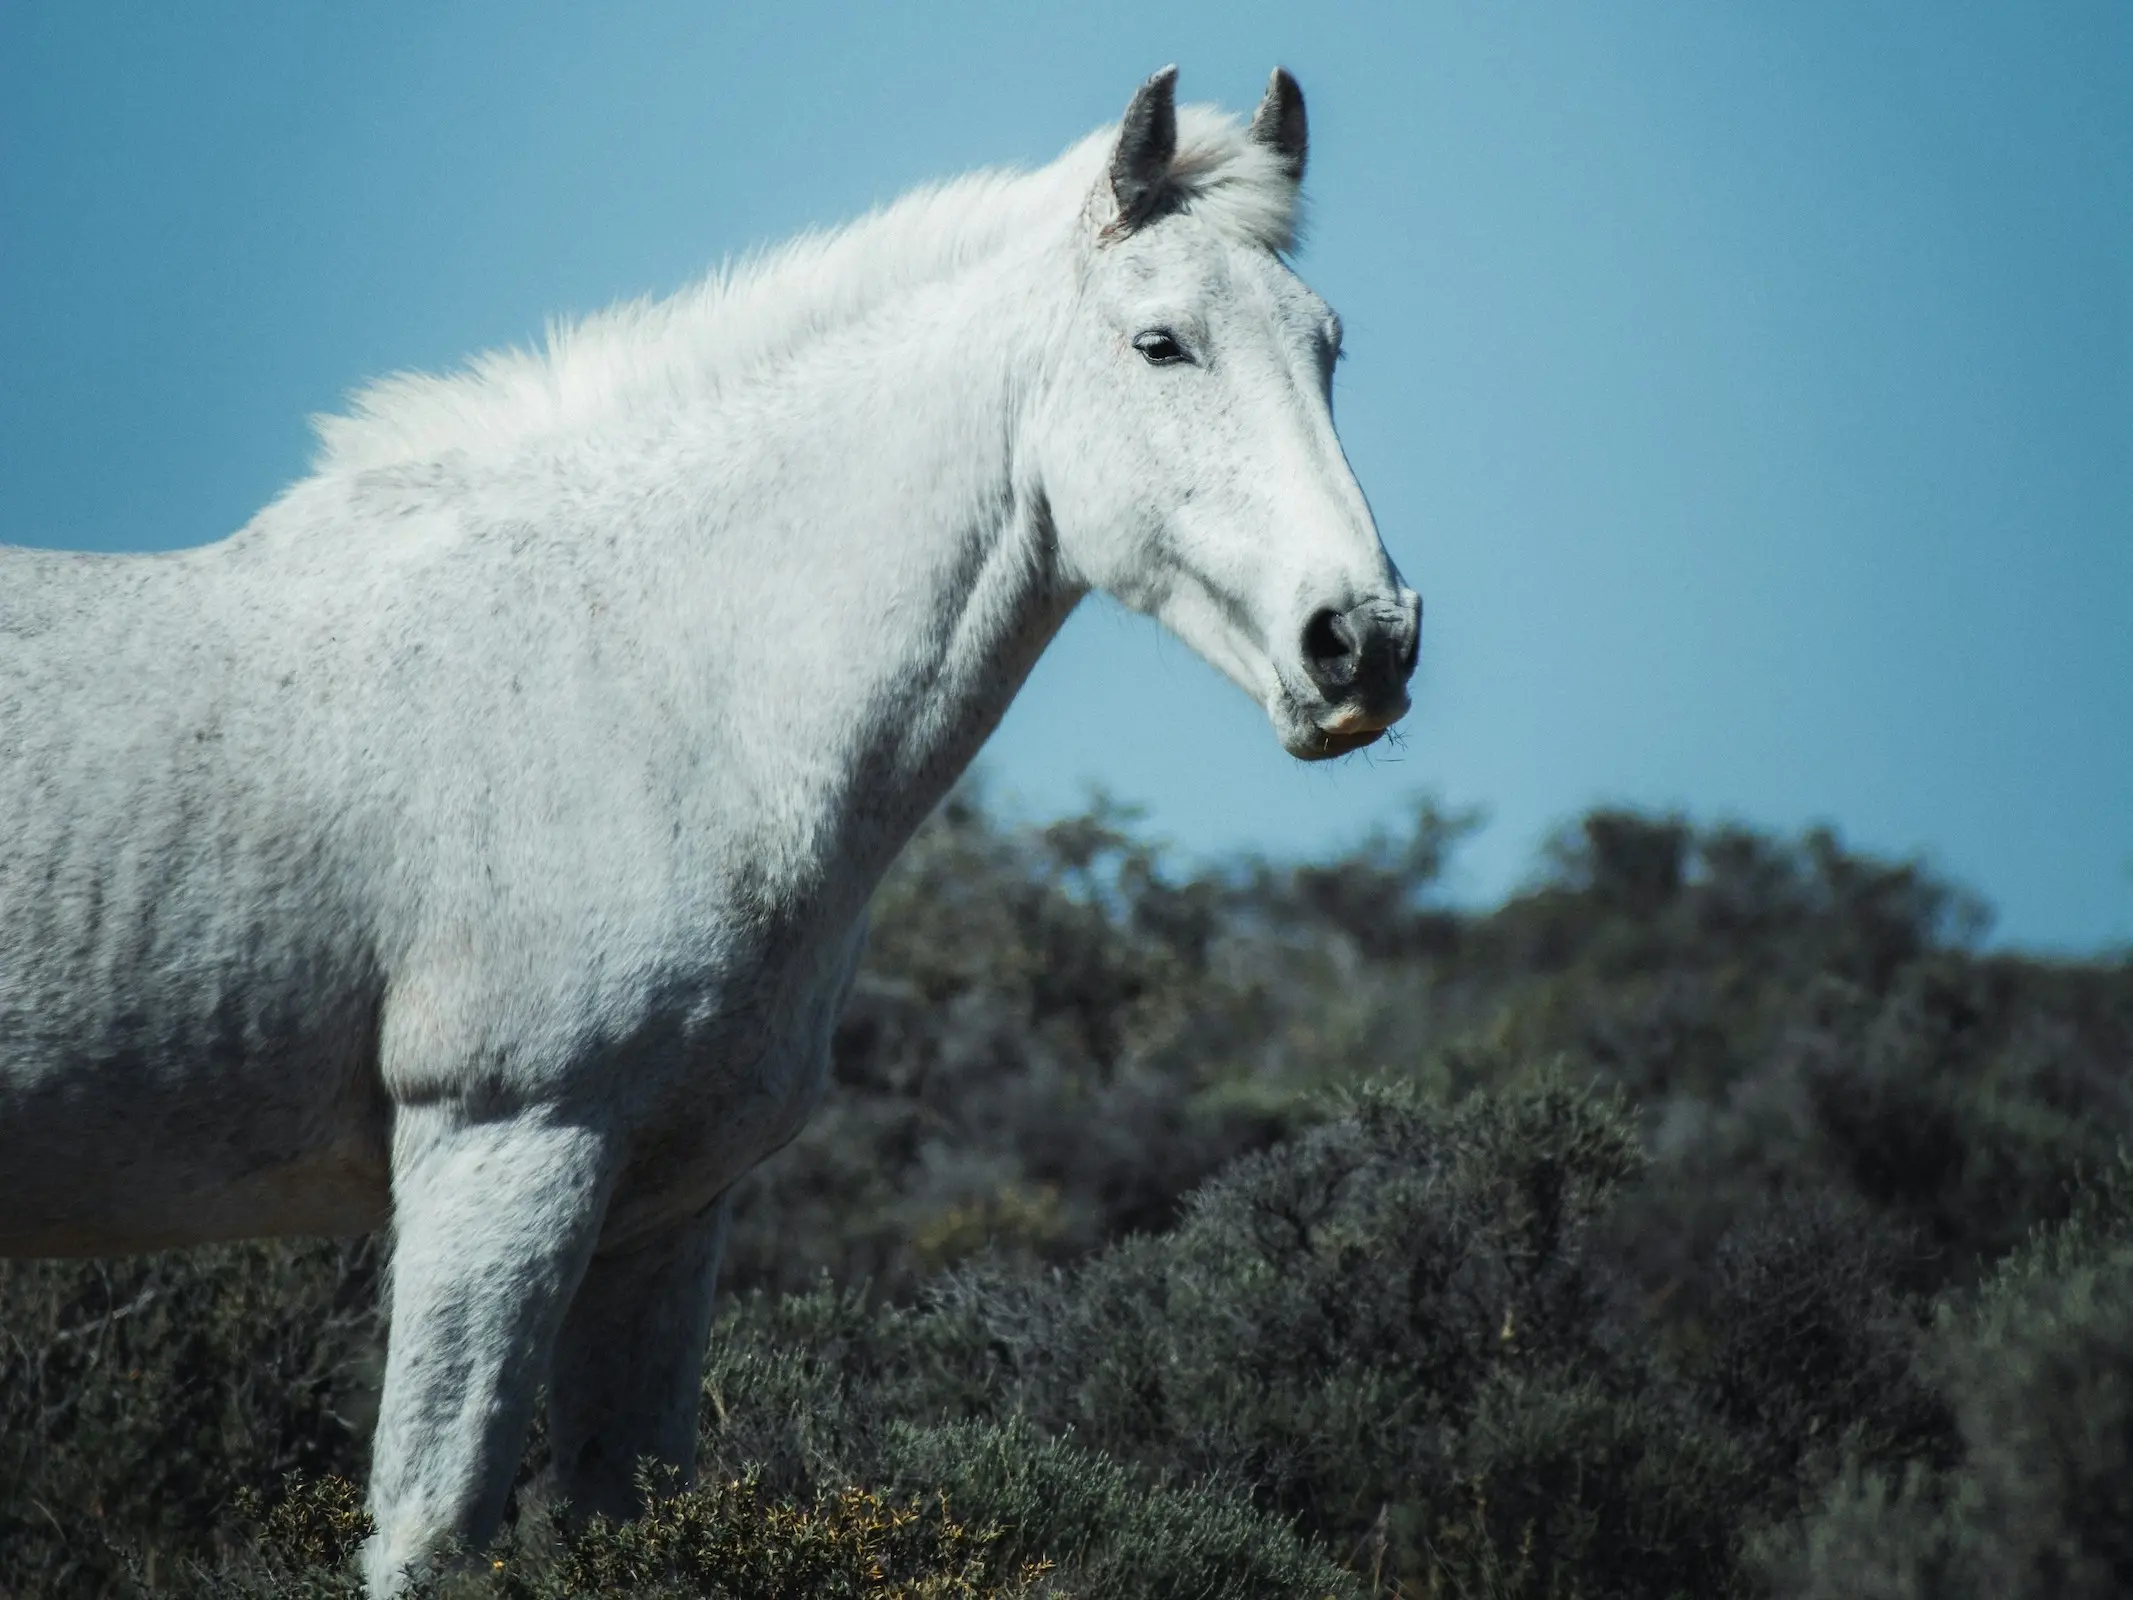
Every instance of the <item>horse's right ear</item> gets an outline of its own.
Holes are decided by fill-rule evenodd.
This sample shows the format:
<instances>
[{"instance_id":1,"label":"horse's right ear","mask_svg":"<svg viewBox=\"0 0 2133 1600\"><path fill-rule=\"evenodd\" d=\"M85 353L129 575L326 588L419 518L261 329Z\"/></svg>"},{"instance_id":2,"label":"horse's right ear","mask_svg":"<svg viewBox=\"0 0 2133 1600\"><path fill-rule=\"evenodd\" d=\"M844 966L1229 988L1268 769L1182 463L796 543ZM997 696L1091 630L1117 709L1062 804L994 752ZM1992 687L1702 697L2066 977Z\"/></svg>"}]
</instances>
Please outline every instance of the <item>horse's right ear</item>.
<instances>
[{"instance_id":1,"label":"horse's right ear","mask_svg":"<svg viewBox=\"0 0 2133 1600\"><path fill-rule=\"evenodd\" d=\"M1177 69L1174 64L1160 69L1140 87L1125 112L1109 170L1109 181L1118 212L1112 230L1126 233L1147 220L1160 204L1176 149L1177 131L1174 97Z\"/></svg>"},{"instance_id":2,"label":"horse's right ear","mask_svg":"<svg viewBox=\"0 0 2133 1600\"><path fill-rule=\"evenodd\" d=\"M1308 160L1308 126L1302 91L1294 77L1284 68L1276 67L1264 95L1250 122L1249 131L1251 138L1275 152L1290 179L1300 182Z\"/></svg>"}]
</instances>

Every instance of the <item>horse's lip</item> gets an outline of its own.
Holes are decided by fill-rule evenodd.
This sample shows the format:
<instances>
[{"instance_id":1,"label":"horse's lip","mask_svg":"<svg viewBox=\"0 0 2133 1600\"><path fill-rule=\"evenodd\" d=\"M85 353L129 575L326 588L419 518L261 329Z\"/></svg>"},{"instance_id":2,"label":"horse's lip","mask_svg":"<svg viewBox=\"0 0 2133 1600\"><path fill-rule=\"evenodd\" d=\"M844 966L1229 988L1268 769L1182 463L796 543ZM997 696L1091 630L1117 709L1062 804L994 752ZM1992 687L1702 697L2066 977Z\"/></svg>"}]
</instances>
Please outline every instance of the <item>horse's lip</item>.
<instances>
[{"instance_id":1,"label":"horse's lip","mask_svg":"<svg viewBox=\"0 0 2133 1600\"><path fill-rule=\"evenodd\" d=\"M1404 704L1397 710L1389 714L1372 715L1358 705L1350 704L1337 709L1318 722L1319 731L1327 735L1343 737L1360 734L1374 735L1381 733L1399 719L1406 709Z\"/></svg>"},{"instance_id":2,"label":"horse's lip","mask_svg":"<svg viewBox=\"0 0 2133 1600\"><path fill-rule=\"evenodd\" d=\"M1343 755L1370 745L1382 738L1389 724L1343 730L1321 730L1325 753L1329 756Z\"/></svg>"},{"instance_id":3,"label":"horse's lip","mask_svg":"<svg viewBox=\"0 0 2133 1600\"><path fill-rule=\"evenodd\" d=\"M1382 738L1389 723L1365 728L1340 730L1322 727L1312 730L1313 738L1304 748L1291 750L1299 759L1316 761L1337 758L1370 745Z\"/></svg>"},{"instance_id":4,"label":"horse's lip","mask_svg":"<svg viewBox=\"0 0 2133 1600\"><path fill-rule=\"evenodd\" d=\"M1289 730L1281 741L1292 757L1310 761L1333 759L1362 749L1378 741L1410 708L1403 694L1396 705L1371 709L1354 702L1324 708L1319 715L1312 715L1293 703L1292 718L1277 718L1277 723L1286 722Z\"/></svg>"}]
</instances>

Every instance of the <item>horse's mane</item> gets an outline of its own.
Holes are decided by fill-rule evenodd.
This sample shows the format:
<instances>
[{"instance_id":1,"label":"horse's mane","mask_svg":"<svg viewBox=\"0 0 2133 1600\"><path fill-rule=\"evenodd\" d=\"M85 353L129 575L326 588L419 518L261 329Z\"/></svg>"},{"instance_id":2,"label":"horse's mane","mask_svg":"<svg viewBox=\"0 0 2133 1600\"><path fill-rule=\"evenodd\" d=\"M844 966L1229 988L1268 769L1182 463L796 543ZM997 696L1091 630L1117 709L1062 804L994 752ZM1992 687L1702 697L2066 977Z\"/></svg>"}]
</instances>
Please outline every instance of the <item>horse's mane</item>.
<instances>
[{"instance_id":1,"label":"horse's mane","mask_svg":"<svg viewBox=\"0 0 2133 1600\"><path fill-rule=\"evenodd\" d=\"M319 472L355 471L428 459L447 452L501 449L643 400L712 393L813 338L859 319L901 294L959 273L1031 230L1075 218L1093 192L1116 137L1116 129L1101 129L1036 171L988 170L918 189L842 228L806 234L764 253L727 266L666 299L629 301L574 321L551 322L542 348L508 348L480 354L452 374L399 373L365 385L351 396L346 414L314 416ZM1209 106L1178 108L1178 144L1169 179L1174 201L1239 241L1284 251L1294 247L1299 193L1274 152L1250 138L1238 120Z\"/></svg>"}]
</instances>

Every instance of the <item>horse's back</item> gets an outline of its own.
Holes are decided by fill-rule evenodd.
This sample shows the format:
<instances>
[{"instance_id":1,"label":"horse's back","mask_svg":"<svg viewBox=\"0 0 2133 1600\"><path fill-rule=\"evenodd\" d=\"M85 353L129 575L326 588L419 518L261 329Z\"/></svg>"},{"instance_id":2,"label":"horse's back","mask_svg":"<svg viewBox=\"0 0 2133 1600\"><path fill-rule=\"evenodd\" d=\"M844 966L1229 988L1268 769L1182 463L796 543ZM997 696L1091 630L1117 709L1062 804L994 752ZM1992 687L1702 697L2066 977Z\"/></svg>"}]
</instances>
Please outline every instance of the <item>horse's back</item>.
<instances>
[{"instance_id":1,"label":"horse's back","mask_svg":"<svg viewBox=\"0 0 2133 1600\"><path fill-rule=\"evenodd\" d=\"M376 1203L373 1155L364 1083L376 1002L358 925L340 898L324 845L272 749L274 731L250 692L260 667L213 587L213 564L199 559L86 557L0 547L0 945L0 1254L101 1251L265 1231L305 1231Z\"/></svg>"}]
</instances>

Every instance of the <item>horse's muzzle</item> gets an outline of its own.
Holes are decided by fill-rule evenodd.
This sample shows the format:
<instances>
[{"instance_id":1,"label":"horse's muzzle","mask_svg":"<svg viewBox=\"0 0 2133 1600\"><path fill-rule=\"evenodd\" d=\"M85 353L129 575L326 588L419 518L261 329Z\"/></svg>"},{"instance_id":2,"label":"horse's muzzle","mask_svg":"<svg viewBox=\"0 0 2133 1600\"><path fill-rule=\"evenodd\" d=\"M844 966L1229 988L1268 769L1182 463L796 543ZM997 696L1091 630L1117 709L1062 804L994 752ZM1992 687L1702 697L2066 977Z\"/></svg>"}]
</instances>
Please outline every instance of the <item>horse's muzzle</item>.
<instances>
[{"instance_id":1,"label":"horse's muzzle","mask_svg":"<svg viewBox=\"0 0 2133 1600\"><path fill-rule=\"evenodd\" d=\"M1403 588L1393 598L1369 600L1344 610L1320 609L1306 622L1300 643L1304 670L1328 708L1315 719L1322 747L1298 752L1309 756L1336 756L1372 743L1410 708L1407 686L1417 662L1421 613L1420 596Z\"/></svg>"}]
</instances>

